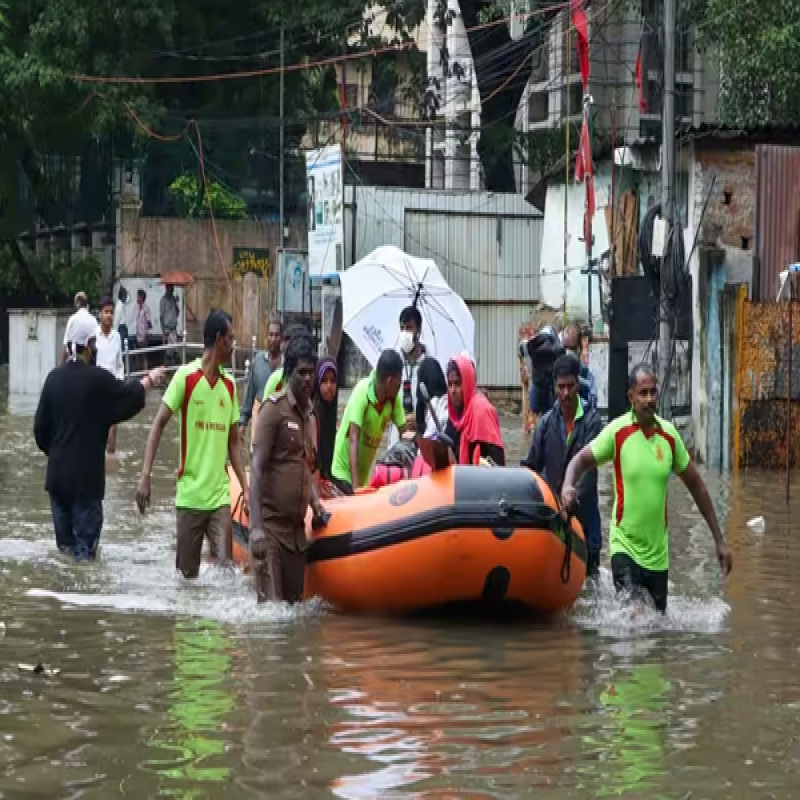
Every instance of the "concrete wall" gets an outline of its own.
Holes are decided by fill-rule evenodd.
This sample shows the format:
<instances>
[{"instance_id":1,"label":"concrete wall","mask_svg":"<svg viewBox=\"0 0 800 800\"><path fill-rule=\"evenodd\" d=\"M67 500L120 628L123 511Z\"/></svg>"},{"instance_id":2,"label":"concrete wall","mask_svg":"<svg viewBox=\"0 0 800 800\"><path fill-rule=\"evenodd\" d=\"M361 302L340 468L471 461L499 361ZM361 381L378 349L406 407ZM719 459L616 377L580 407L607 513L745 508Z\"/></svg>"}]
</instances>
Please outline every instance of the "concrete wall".
<instances>
[{"instance_id":1,"label":"concrete wall","mask_svg":"<svg viewBox=\"0 0 800 800\"><path fill-rule=\"evenodd\" d=\"M39 396L47 375L60 361L67 321L75 309L9 309L9 395L18 395Z\"/></svg>"},{"instance_id":2,"label":"concrete wall","mask_svg":"<svg viewBox=\"0 0 800 800\"><path fill-rule=\"evenodd\" d=\"M277 249L280 245L278 224L256 220L218 220L213 226L211 221L160 217L141 217L137 214L124 218L120 233L120 269L118 275L156 275L172 270L188 271L198 279L225 280L231 275L234 247L269 249L270 261L274 264ZM292 248L305 247L307 235L304 218L287 220L290 234L284 245Z\"/></svg>"},{"instance_id":3,"label":"concrete wall","mask_svg":"<svg viewBox=\"0 0 800 800\"><path fill-rule=\"evenodd\" d=\"M687 257L699 226L698 243L690 263L693 279L693 288L692 415L698 459L716 466L724 466L725 459L719 460L730 433L719 413L731 377L719 358L726 346L722 332L724 316L721 304L726 287L744 284L751 290L754 235L754 215L756 191L755 152L752 147L737 142L727 147L724 143L698 141L693 148L688 226L685 237Z\"/></svg>"},{"instance_id":4,"label":"concrete wall","mask_svg":"<svg viewBox=\"0 0 800 800\"><path fill-rule=\"evenodd\" d=\"M583 220L585 205L585 187L579 184L570 184L567 188L567 223L568 241L566 271L564 261L565 185L548 186L546 198L543 242L539 264L540 274L540 296L542 304L549 308L560 309L565 306L569 315L587 317L589 304L588 277L580 272L587 266L586 246L583 240ZM605 219L605 209L610 201L610 186L611 182L610 163L598 165L595 180L596 210L593 220L593 254L596 256L609 249L608 236ZM597 278L592 277L592 319L600 319L600 290Z\"/></svg>"},{"instance_id":5,"label":"concrete wall","mask_svg":"<svg viewBox=\"0 0 800 800\"><path fill-rule=\"evenodd\" d=\"M199 341L202 324L211 309L222 308L232 314L237 342L250 346L254 334L260 346L264 346L268 316L276 311L277 251L279 244L279 224L252 220L218 220L213 226L211 221L160 217L140 217L135 206L121 215L121 224L118 234L118 255L120 267L116 278L160 275L172 270L188 272L196 279L186 292L186 326L190 341ZM232 273L234 247L269 249L270 269L267 280L249 281L246 287L244 277L235 277ZM305 218L293 218L285 222L290 231L285 247L305 247L307 236ZM260 312L253 318L254 308Z\"/></svg>"}]
</instances>

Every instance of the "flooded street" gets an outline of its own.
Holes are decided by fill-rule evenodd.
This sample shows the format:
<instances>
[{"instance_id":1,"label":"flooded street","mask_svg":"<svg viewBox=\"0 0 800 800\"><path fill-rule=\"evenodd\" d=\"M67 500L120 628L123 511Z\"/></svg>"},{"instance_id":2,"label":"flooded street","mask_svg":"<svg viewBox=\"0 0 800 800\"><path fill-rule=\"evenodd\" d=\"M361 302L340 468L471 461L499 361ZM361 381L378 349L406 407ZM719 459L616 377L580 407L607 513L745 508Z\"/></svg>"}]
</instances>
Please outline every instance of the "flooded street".
<instances>
[{"instance_id":1,"label":"flooded street","mask_svg":"<svg viewBox=\"0 0 800 800\"><path fill-rule=\"evenodd\" d=\"M677 481L670 499L672 582L668 616L632 616L614 601L609 570L605 522L602 585L596 594L586 591L572 613L547 625L492 627L347 618L329 613L317 602L298 608L257 606L247 578L230 570L210 567L192 587L175 575L173 501L177 446L173 423L156 461L152 510L143 521L135 510L134 491L149 425L160 398L150 396L145 414L118 430L119 457L109 466L100 563L77 567L56 555L44 479L44 463L31 434L35 401L6 403L5 375L0 372L0 465L3 495L0 519L0 798L325 798L528 798L538 789L551 798L791 798L800 793L800 643L798 530L790 531L783 473L752 473L706 477L733 551L734 571L724 586L718 574L711 536ZM518 463L524 445L517 418L509 420L509 463ZM46 664L61 671L53 677L18 670L18 664ZM609 469L601 479L605 516L611 507ZM750 532L746 520L763 514L765 533ZM795 492L792 509L796 520L800 505Z\"/></svg>"}]
</instances>

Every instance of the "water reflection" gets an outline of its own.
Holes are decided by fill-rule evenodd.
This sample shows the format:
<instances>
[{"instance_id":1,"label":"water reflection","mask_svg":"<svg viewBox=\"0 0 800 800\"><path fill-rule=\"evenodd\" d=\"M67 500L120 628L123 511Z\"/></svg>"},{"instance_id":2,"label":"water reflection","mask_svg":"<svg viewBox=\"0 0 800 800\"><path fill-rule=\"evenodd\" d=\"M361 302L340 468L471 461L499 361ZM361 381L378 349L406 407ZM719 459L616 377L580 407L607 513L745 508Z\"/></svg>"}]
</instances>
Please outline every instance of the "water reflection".
<instances>
[{"instance_id":1,"label":"water reflection","mask_svg":"<svg viewBox=\"0 0 800 800\"><path fill-rule=\"evenodd\" d=\"M617 679L600 695L601 710L608 718L606 757L597 777L601 779L599 796L612 796L635 790L647 793L649 797L662 797L657 794L665 768L664 748L668 723L667 709L669 684L664 678L659 664L648 664L632 668Z\"/></svg>"},{"instance_id":2,"label":"water reflection","mask_svg":"<svg viewBox=\"0 0 800 800\"><path fill-rule=\"evenodd\" d=\"M441 627L393 623L374 626L337 618L335 626L319 626L319 637L326 643L322 674L331 705L342 713L329 729L329 742L346 753L361 756L371 765L333 781L335 795L345 798L375 797L376 793L405 789L420 798L439 796L440 791L469 791L499 780L507 787L544 786L560 780L562 760L569 749L573 719L566 700L578 690L587 670L580 647L581 635L576 629L559 623L539 628L470 629L448 632L443 642Z\"/></svg>"},{"instance_id":3,"label":"water reflection","mask_svg":"<svg viewBox=\"0 0 800 800\"><path fill-rule=\"evenodd\" d=\"M71 797L92 800L116 797L301 798L528 798L537 790L553 800L597 797L662 798L796 797L800 776L800 681L792 667L799 653L800 552L794 521L800 506L796 491L787 510L783 476L749 471L708 480L732 546L736 567L728 582L720 582L710 537L680 484L670 491L672 579L668 615L633 615L616 601L607 567L596 592L585 592L572 613L548 626L487 628L347 618L327 613L321 603L257 607L247 578L235 572L209 568L192 587L174 577L174 446L165 448L154 478L154 509L143 521L133 510L132 493L156 399L144 415L120 429L120 455L109 470L104 537L100 563L83 570L56 557L43 482L44 461L31 445L31 419L0 412L0 467L5 495L0 512L0 683L0 797ZM57 679L20 672L16 663L41 661L62 669ZM508 437L510 460L519 457L525 444L515 432ZM610 510L610 473L600 480L604 514ZM751 533L746 520L763 514L767 532Z\"/></svg>"},{"instance_id":4,"label":"water reflection","mask_svg":"<svg viewBox=\"0 0 800 800\"><path fill-rule=\"evenodd\" d=\"M226 740L223 730L227 715L235 706L228 682L231 660L228 654L227 633L219 624L211 621L198 625L186 619L176 621L174 632L174 687L169 696L168 724L149 740L147 746L173 754L169 757L150 759L144 765L144 769L154 771L161 776L159 795L190 800L207 796L214 787L204 785L221 783L230 779L231 769L225 762Z\"/></svg>"}]
</instances>

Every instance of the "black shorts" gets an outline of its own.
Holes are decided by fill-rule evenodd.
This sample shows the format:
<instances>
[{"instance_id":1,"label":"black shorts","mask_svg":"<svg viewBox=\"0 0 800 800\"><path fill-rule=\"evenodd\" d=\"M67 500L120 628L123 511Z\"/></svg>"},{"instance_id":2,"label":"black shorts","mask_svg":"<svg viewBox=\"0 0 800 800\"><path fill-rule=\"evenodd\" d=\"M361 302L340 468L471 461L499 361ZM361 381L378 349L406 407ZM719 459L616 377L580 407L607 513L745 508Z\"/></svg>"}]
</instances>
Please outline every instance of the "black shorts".
<instances>
[{"instance_id":1,"label":"black shorts","mask_svg":"<svg viewBox=\"0 0 800 800\"><path fill-rule=\"evenodd\" d=\"M643 593L651 597L656 609L662 613L666 611L668 592L668 571L652 571L642 568L626 554L619 553L612 556L611 561L611 567L614 585L618 592L624 591L629 592L632 596L641 598Z\"/></svg>"}]
</instances>

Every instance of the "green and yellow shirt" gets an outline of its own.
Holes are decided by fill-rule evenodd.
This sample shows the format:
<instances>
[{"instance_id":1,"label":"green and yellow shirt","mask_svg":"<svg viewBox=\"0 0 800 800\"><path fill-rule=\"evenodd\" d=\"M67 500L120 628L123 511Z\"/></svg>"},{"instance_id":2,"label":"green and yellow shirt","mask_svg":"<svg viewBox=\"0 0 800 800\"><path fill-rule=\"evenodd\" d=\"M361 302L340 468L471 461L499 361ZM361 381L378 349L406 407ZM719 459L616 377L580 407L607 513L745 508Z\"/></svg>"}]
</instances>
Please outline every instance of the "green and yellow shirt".
<instances>
[{"instance_id":1,"label":"green and yellow shirt","mask_svg":"<svg viewBox=\"0 0 800 800\"><path fill-rule=\"evenodd\" d=\"M399 394L391 403L387 401L379 411L375 388L376 376L374 370L371 375L361 380L353 390L346 406L335 440L332 468L332 477L350 483L356 488L366 485L373 464L384 434L390 421L399 429L405 425L406 420ZM357 482L352 479L349 458L349 430L351 422L360 427L358 459L359 474Z\"/></svg>"},{"instance_id":2,"label":"green and yellow shirt","mask_svg":"<svg viewBox=\"0 0 800 800\"><path fill-rule=\"evenodd\" d=\"M690 463L689 454L677 430L668 422L656 416L654 432L648 437L643 433L632 411L611 422L589 445L598 465L613 461L614 471L614 502L609 540L611 557L620 552L626 554L642 568L653 571L666 571L669 563L668 537L667 494L669 478L672 473L681 474Z\"/></svg>"},{"instance_id":3,"label":"green and yellow shirt","mask_svg":"<svg viewBox=\"0 0 800 800\"><path fill-rule=\"evenodd\" d=\"M178 368L162 400L172 413L178 415L180 435L180 454L176 498L176 508L204 511L210 511L230 504L229 482L226 468L230 427L237 425L239 417L239 407L234 379L222 367L217 379L211 385L203 372L201 358Z\"/></svg>"}]
</instances>

